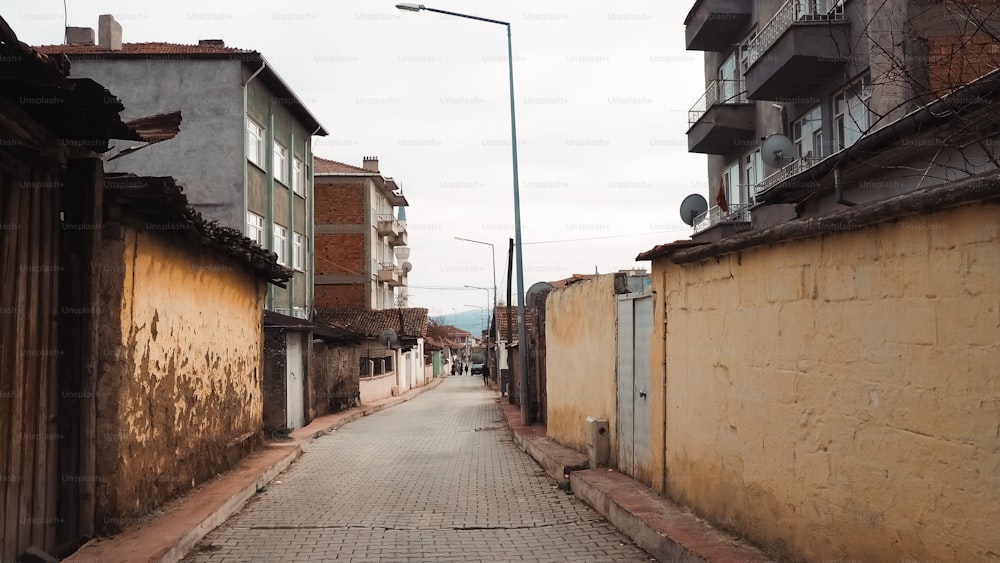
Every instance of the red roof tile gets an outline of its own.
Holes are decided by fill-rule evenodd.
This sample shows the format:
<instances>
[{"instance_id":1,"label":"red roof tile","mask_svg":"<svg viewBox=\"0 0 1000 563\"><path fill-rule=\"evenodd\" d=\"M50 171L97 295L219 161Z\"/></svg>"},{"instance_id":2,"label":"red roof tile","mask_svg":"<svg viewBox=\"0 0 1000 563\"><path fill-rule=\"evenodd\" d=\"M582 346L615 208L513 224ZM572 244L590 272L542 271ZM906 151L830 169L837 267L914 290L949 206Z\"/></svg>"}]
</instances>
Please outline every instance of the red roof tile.
<instances>
[{"instance_id":1,"label":"red roof tile","mask_svg":"<svg viewBox=\"0 0 1000 563\"><path fill-rule=\"evenodd\" d=\"M373 310L346 308L316 309L315 314L317 321L352 331L368 337L378 337L383 330L392 329L401 337L416 338L425 336L427 330L428 312L427 308L405 308L378 310Z\"/></svg>"},{"instance_id":2,"label":"red roof tile","mask_svg":"<svg viewBox=\"0 0 1000 563\"><path fill-rule=\"evenodd\" d=\"M495 309L494 316L494 322L500 333L501 337L505 338L507 327L507 320L508 318L506 306L500 306ZM526 334L534 331L537 324L537 319L535 311L530 308L526 308L525 315L527 319L527 323L525 327ZM515 341L518 339L519 330L518 313L516 305L511 307L512 329L512 336Z\"/></svg>"},{"instance_id":3,"label":"red roof tile","mask_svg":"<svg viewBox=\"0 0 1000 563\"><path fill-rule=\"evenodd\" d=\"M379 172L370 170L336 161L325 159L317 156L315 157L314 174L356 174L379 175Z\"/></svg>"},{"instance_id":4,"label":"red roof tile","mask_svg":"<svg viewBox=\"0 0 1000 563\"><path fill-rule=\"evenodd\" d=\"M115 51L104 49L97 45L46 45L35 47L38 52L48 55L58 54L75 55L96 55L112 57L135 57L153 55L207 55L222 56L238 54L254 54L260 56L255 51L217 45L206 44L202 45L190 45L159 42L140 42L138 43L123 43L121 51Z\"/></svg>"}]
</instances>

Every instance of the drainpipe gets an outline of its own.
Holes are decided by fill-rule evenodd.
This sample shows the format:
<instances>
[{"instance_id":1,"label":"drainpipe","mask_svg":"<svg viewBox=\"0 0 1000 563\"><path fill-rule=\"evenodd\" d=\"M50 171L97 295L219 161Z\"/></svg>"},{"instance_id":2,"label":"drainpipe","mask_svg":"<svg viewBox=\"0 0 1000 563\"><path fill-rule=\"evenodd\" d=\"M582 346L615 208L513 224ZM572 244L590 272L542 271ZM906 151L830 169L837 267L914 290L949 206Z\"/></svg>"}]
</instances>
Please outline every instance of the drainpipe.
<instances>
[{"instance_id":1,"label":"drainpipe","mask_svg":"<svg viewBox=\"0 0 1000 563\"><path fill-rule=\"evenodd\" d=\"M307 318L314 319L314 278L315 274L314 245L315 230L314 211L314 159L312 149L312 139L322 127L318 123L316 128L307 140L308 146L308 155L309 171L308 178L302 178L308 184L304 187L306 191L306 229L308 230L306 244L304 251L309 259L308 264L306 295Z\"/></svg>"},{"instance_id":2,"label":"drainpipe","mask_svg":"<svg viewBox=\"0 0 1000 563\"><path fill-rule=\"evenodd\" d=\"M248 148L247 143L247 133L246 122L248 118L248 85L257 75L265 69L267 63L261 58L261 65L243 84L242 94L243 100L242 127L243 131L242 133L244 141L243 177L242 188L243 186L242 209L242 215L240 220L243 222L245 228L240 230L245 234L248 209L248 164L246 156ZM265 291L269 294L269 284L265 283Z\"/></svg>"},{"instance_id":3,"label":"drainpipe","mask_svg":"<svg viewBox=\"0 0 1000 563\"><path fill-rule=\"evenodd\" d=\"M663 268L663 283L662 285L664 298L662 300L663 311L662 362L662 377L663 381L662 386L663 407L662 417L663 449L663 467L662 471L663 479L661 495L667 496L668 481L667 460L667 416L669 411L667 401L668 401L667 390L667 340L668 318L668 309L666 296L670 293L666 290L667 274L666 267Z\"/></svg>"}]
</instances>

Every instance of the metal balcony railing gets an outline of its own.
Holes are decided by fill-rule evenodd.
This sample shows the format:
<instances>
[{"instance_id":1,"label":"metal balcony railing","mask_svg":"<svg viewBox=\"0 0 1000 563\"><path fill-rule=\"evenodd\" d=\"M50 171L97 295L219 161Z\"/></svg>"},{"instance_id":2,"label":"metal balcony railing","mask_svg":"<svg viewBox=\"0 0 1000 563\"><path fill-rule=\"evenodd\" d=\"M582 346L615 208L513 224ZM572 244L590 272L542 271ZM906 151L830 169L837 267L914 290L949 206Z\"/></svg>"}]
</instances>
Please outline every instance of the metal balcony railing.
<instances>
[{"instance_id":1,"label":"metal balcony railing","mask_svg":"<svg viewBox=\"0 0 1000 563\"><path fill-rule=\"evenodd\" d=\"M714 206L696 217L693 223L695 234L702 232L716 225L723 223L748 223L751 221L750 212L750 204L732 204L728 206L729 210L725 213L719 206Z\"/></svg>"},{"instance_id":2,"label":"metal balcony railing","mask_svg":"<svg viewBox=\"0 0 1000 563\"><path fill-rule=\"evenodd\" d=\"M731 80L713 80L706 90L689 110L688 115L689 128L702 118L709 108L717 104L725 104L748 103L745 94L745 85L743 79L735 79Z\"/></svg>"},{"instance_id":3,"label":"metal balcony railing","mask_svg":"<svg viewBox=\"0 0 1000 563\"><path fill-rule=\"evenodd\" d=\"M781 36L788 29L795 23L800 22L831 21L841 21L846 20L844 6L844 0L787 0L776 13L744 47L746 53L745 58L747 68L751 67Z\"/></svg>"},{"instance_id":4,"label":"metal balcony railing","mask_svg":"<svg viewBox=\"0 0 1000 563\"><path fill-rule=\"evenodd\" d=\"M763 193L777 185L807 170L823 159L823 157L804 157L795 160L784 167L768 176L761 182L754 187L753 194L754 197Z\"/></svg>"}]
</instances>

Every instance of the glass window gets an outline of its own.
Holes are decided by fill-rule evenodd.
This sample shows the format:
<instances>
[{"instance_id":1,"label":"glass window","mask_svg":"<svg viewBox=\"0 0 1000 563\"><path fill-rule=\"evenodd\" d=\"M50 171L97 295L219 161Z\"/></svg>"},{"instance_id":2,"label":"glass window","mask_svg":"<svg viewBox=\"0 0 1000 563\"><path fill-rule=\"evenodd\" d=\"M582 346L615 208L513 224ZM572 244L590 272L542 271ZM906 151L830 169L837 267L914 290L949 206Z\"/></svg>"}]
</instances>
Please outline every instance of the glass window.
<instances>
[{"instance_id":1,"label":"glass window","mask_svg":"<svg viewBox=\"0 0 1000 563\"><path fill-rule=\"evenodd\" d=\"M302 160L297 157L293 157L292 182L292 188L294 192L301 195L304 193L303 180L303 173L304 169Z\"/></svg>"},{"instance_id":2,"label":"glass window","mask_svg":"<svg viewBox=\"0 0 1000 563\"><path fill-rule=\"evenodd\" d=\"M254 164L262 167L264 158L264 129L254 121L248 118L247 121L247 158Z\"/></svg>"},{"instance_id":3,"label":"glass window","mask_svg":"<svg viewBox=\"0 0 1000 563\"><path fill-rule=\"evenodd\" d=\"M252 240L262 247L264 246L264 219L263 217L252 212L247 212L247 228L246 233L248 238Z\"/></svg>"},{"instance_id":4,"label":"glass window","mask_svg":"<svg viewBox=\"0 0 1000 563\"><path fill-rule=\"evenodd\" d=\"M871 95L870 79L867 74L852 82L834 97L834 126L837 150L841 150L854 144L870 128L870 115L869 106Z\"/></svg>"},{"instance_id":5,"label":"glass window","mask_svg":"<svg viewBox=\"0 0 1000 563\"><path fill-rule=\"evenodd\" d=\"M287 184L287 149L279 143L275 142L273 148L273 166L274 178L278 181L284 184Z\"/></svg>"},{"instance_id":6,"label":"glass window","mask_svg":"<svg viewBox=\"0 0 1000 563\"><path fill-rule=\"evenodd\" d=\"M281 265L286 265L287 261L286 255L287 233L287 229L280 225L275 224L273 232L273 250L277 255L277 263Z\"/></svg>"},{"instance_id":7,"label":"glass window","mask_svg":"<svg viewBox=\"0 0 1000 563\"><path fill-rule=\"evenodd\" d=\"M747 184L749 193L754 193L754 187L764 180L764 169L761 151L759 148L745 156L744 161L746 184Z\"/></svg>"},{"instance_id":8,"label":"glass window","mask_svg":"<svg viewBox=\"0 0 1000 563\"><path fill-rule=\"evenodd\" d=\"M298 233L293 233L292 267L297 270L304 271L304 236Z\"/></svg>"},{"instance_id":9,"label":"glass window","mask_svg":"<svg viewBox=\"0 0 1000 563\"><path fill-rule=\"evenodd\" d=\"M802 160L804 166L808 166L823 156L822 145L822 116L820 106L816 105L792 124L792 135L797 157Z\"/></svg>"}]
</instances>

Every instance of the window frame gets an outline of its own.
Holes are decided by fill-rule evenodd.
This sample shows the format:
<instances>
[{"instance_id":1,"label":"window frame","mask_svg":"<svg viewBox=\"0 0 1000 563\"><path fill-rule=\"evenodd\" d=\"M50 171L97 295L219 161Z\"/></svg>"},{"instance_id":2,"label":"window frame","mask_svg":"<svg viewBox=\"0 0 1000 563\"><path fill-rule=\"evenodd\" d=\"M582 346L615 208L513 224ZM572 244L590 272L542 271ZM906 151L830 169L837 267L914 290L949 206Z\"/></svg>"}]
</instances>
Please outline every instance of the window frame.
<instances>
[{"instance_id":1,"label":"window frame","mask_svg":"<svg viewBox=\"0 0 1000 563\"><path fill-rule=\"evenodd\" d=\"M871 127L871 87L870 74L867 71L849 82L833 96L833 124L834 142L838 151L848 148L858 141ZM863 116L855 116L852 107L860 107ZM848 142L847 138L849 132L853 134L853 138ZM853 127L848 129L848 116ZM857 101L858 105L852 106L851 101ZM860 121L858 117L864 117Z\"/></svg>"},{"instance_id":2,"label":"window frame","mask_svg":"<svg viewBox=\"0 0 1000 563\"><path fill-rule=\"evenodd\" d=\"M292 191L297 194L304 196L304 187L303 183L304 175L304 164L303 160L293 155L293 160L291 184Z\"/></svg>"},{"instance_id":3,"label":"window frame","mask_svg":"<svg viewBox=\"0 0 1000 563\"><path fill-rule=\"evenodd\" d=\"M264 217L248 210L247 215L246 237L256 242L261 248L265 247L264 240L265 235L264 222Z\"/></svg>"},{"instance_id":4,"label":"window frame","mask_svg":"<svg viewBox=\"0 0 1000 563\"><path fill-rule=\"evenodd\" d=\"M803 163L807 165L823 157L823 145L822 141L823 129L822 118L823 114L821 105L817 104L805 112L797 119L793 121L791 125L792 139L797 159L805 161L807 158L812 160ZM813 122L819 125L806 125ZM804 150L807 146L809 150Z\"/></svg>"},{"instance_id":5,"label":"window frame","mask_svg":"<svg viewBox=\"0 0 1000 563\"><path fill-rule=\"evenodd\" d=\"M304 236L301 234L293 231L292 238L292 268L298 271L304 271Z\"/></svg>"},{"instance_id":6,"label":"window frame","mask_svg":"<svg viewBox=\"0 0 1000 563\"><path fill-rule=\"evenodd\" d=\"M287 266L287 251L286 247L287 243L287 228L276 223L273 226L272 238L273 244L272 250L277 256L277 263L283 266Z\"/></svg>"},{"instance_id":7,"label":"window frame","mask_svg":"<svg viewBox=\"0 0 1000 563\"><path fill-rule=\"evenodd\" d=\"M265 128L248 116L246 120L247 124L246 128L247 132L247 160L256 166L263 169L265 165L264 162L264 149L266 145L265 138Z\"/></svg>"},{"instance_id":8,"label":"window frame","mask_svg":"<svg viewBox=\"0 0 1000 563\"><path fill-rule=\"evenodd\" d=\"M274 179L284 185L288 186L288 149L279 142L275 141L272 148L273 157L272 168Z\"/></svg>"}]
</instances>

